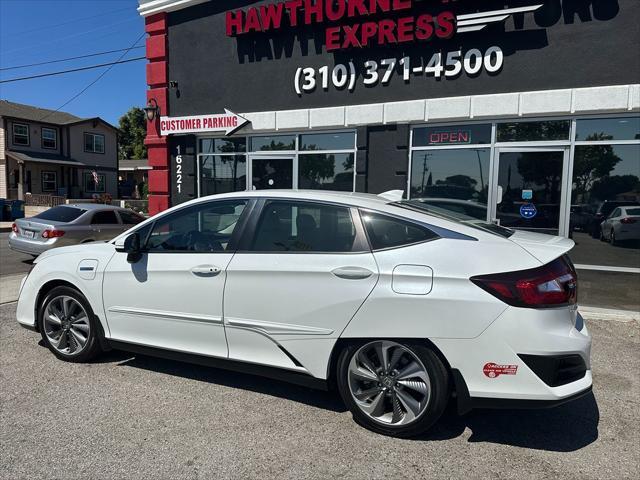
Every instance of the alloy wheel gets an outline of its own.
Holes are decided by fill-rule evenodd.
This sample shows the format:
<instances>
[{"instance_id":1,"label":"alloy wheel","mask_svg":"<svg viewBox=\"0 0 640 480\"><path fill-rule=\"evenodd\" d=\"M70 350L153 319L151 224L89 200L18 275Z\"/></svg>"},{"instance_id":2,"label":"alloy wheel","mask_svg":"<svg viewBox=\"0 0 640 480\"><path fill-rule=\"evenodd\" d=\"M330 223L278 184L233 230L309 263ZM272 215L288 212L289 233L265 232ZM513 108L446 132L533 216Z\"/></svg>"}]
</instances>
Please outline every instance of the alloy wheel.
<instances>
[{"instance_id":1,"label":"alloy wheel","mask_svg":"<svg viewBox=\"0 0 640 480\"><path fill-rule=\"evenodd\" d=\"M90 327L89 318L86 311L79 301L70 296L58 296L51 299L44 308L43 319L43 326L44 332L48 340L54 349L65 355L75 355L81 352L85 347L88 341L90 333Z\"/></svg>"},{"instance_id":2,"label":"alloy wheel","mask_svg":"<svg viewBox=\"0 0 640 480\"><path fill-rule=\"evenodd\" d=\"M407 347L392 341L375 341L362 346L352 357L349 364L348 383L352 398L361 411L374 421L389 426L403 426L415 422L425 411L431 395L431 383L429 375L422 361Z\"/></svg>"}]
</instances>

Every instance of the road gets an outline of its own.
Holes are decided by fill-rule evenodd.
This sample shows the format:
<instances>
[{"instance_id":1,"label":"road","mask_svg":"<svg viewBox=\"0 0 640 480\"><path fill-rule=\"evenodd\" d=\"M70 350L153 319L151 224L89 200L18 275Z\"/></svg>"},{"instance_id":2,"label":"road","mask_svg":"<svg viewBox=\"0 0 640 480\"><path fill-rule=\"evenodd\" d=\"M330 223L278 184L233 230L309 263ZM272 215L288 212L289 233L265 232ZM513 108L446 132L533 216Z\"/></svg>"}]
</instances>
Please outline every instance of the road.
<instances>
[{"instance_id":1,"label":"road","mask_svg":"<svg viewBox=\"0 0 640 480\"><path fill-rule=\"evenodd\" d=\"M27 272L30 268L33 257L32 256L16 252L9 249L8 240L9 233L4 232L0 234L0 275L4 276L14 274Z\"/></svg>"},{"instance_id":2,"label":"road","mask_svg":"<svg viewBox=\"0 0 640 480\"><path fill-rule=\"evenodd\" d=\"M622 245L615 245L592 238L589 234L581 232L573 232L573 239L576 245L569 254L574 264L592 264L608 266L640 268L640 242L627 242Z\"/></svg>"},{"instance_id":3,"label":"road","mask_svg":"<svg viewBox=\"0 0 640 480\"><path fill-rule=\"evenodd\" d=\"M376 435L357 426L336 396L261 378L113 351L91 365L60 362L38 342L40 336L15 325L15 303L0 307L0 356L3 378L0 393L0 479L42 478L91 479L281 478L288 479L315 478L396 479L440 478L551 479L635 479L640 466L639 449L640 328L637 322L592 321L589 326L594 337L593 358L595 394L549 411L476 411L460 419L450 410L433 431L418 440L401 440Z\"/></svg>"}]
</instances>

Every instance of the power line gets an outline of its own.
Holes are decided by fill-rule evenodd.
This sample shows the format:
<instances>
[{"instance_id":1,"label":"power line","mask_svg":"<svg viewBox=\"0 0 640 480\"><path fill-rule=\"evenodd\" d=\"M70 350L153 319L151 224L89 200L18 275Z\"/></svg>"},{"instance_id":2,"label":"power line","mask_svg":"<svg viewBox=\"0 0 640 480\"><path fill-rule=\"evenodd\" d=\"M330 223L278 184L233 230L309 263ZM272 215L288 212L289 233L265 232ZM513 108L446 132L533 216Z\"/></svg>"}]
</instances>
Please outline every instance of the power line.
<instances>
[{"instance_id":1,"label":"power line","mask_svg":"<svg viewBox=\"0 0 640 480\"><path fill-rule=\"evenodd\" d=\"M40 27L35 28L13 33L7 33L0 35L2 37L14 37L38 31L47 30L71 24L79 21L91 19L108 15L121 12L127 10L131 10L131 7L127 7L119 9L84 17L80 17L75 19L60 23L52 25L47 25Z\"/></svg>"},{"instance_id":2,"label":"power line","mask_svg":"<svg viewBox=\"0 0 640 480\"><path fill-rule=\"evenodd\" d=\"M0 80L0 84L35 79L44 77L55 76L70 73L87 70L108 66L112 66L118 64L122 64L145 59L146 57L142 56L125 60L121 60L100 64L88 66L65 70L41 74L9 79L4 80ZM127 52L130 50L129 48Z\"/></svg>"},{"instance_id":3,"label":"power line","mask_svg":"<svg viewBox=\"0 0 640 480\"><path fill-rule=\"evenodd\" d=\"M69 99L69 100L53 111L50 112L43 116L40 120L41 121L45 119L54 113L59 111L74 100L80 96L107 74L113 67L111 64L107 69L100 74L97 78L90 83L78 93ZM119 57L117 61L123 60L122 59L145 35L144 31L131 45L131 47Z\"/></svg>"},{"instance_id":4,"label":"power line","mask_svg":"<svg viewBox=\"0 0 640 480\"><path fill-rule=\"evenodd\" d=\"M19 65L8 67L0 68L0 71L4 71L24 68L44 65L48 64L64 62L72 60L87 58L92 57L105 55L113 53L137 49L144 48L144 44L139 46L135 46L130 49L125 48L106 51L83 55L76 56L53 60L29 64Z\"/></svg>"}]
</instances>

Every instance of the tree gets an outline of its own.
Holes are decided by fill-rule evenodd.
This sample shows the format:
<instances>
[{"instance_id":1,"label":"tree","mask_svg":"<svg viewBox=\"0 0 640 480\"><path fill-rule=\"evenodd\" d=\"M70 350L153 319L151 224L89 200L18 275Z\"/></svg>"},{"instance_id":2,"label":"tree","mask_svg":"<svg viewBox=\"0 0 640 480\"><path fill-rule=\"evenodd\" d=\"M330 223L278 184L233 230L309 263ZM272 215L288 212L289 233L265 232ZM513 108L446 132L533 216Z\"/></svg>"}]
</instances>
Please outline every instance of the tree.
<instances>
[{"instance_id":1,"label":"tree","mask_svg":"<svg viewBox=\"0 0 640 480\"><path fill-rule=\"evenodd\" d=\"M144 144L144 140L146 135L146 129L147 121L145 111L138 107L132 107L128 112L119 119L119 159L143 159L147 157L147 150Z\"/></svg>"},{"instance_id":2,"label":"tree","mask_svg":"<svg viewBox=\"0 0 640 480\"><path fill-rule=\"evenodd\" d=\"M597 180L609 175L621 160L614 152L613 146L609 145L591 145L589 146L580 146L575 148L574 170L573 175L575 187L574 191L576 196L581 201L585 201L585 197ZM610 138L601 133L588 136L586 140L606 140Z\"/></svg>"}]
</instances>

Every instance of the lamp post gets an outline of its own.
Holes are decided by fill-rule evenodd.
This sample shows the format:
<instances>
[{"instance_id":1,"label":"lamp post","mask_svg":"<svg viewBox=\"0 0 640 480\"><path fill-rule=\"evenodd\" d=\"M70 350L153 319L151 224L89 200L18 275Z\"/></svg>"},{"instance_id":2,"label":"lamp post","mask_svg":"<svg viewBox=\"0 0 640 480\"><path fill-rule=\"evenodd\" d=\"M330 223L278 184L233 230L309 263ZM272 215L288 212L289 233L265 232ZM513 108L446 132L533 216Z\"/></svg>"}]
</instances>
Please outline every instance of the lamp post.
<instances>
[{"instance_id":1,"label":"lamp post","mask_svg":"<svg viewBox=\"0 0 640 480\"><path fill-rule=\"evenodd\" d=\"M155 98L150 98L147 105L144 109L145 113L148 121L151 122L160 115L160 108Z\"/></svg>"}]
</instances>

